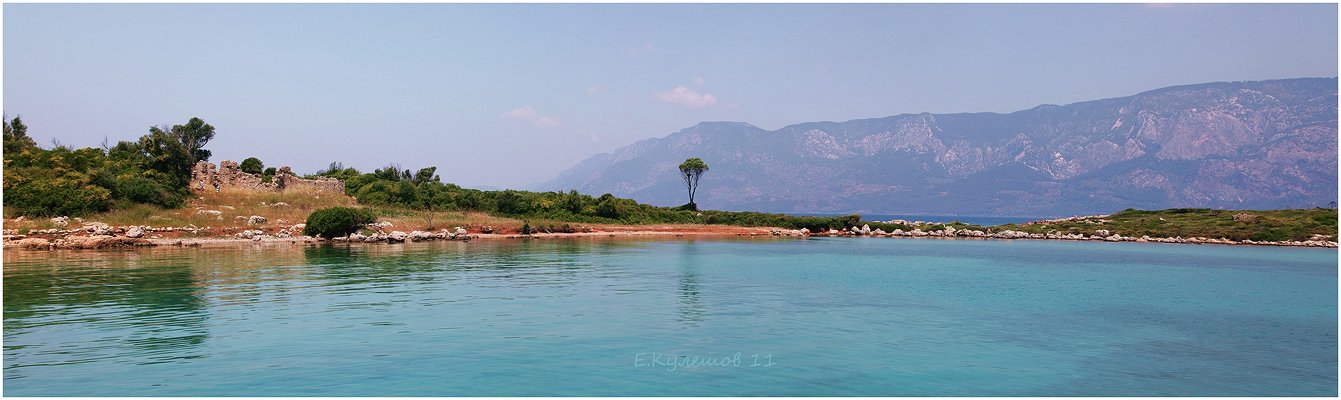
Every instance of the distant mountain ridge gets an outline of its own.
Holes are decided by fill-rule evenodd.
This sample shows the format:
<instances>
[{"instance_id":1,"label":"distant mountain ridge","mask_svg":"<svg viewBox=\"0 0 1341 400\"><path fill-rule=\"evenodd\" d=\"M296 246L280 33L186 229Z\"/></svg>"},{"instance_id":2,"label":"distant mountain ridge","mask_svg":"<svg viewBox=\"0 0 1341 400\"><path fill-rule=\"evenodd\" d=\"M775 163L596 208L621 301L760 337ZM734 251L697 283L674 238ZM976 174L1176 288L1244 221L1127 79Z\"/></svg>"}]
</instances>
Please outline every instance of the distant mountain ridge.
<instances>
[{"instance_id":1,"label":"distant mountain ridge","mask_svg":"<svg viewBox=\"0 0 1341 400\"><path fill-rule=\"evenodd\" d=\"M924 213L970 215L1068 215L1116 211L1130 207L1148 209L1184 207L1231 208L1317 207L1337 199L1337 77L1195 84L1163 88L1129 96L1063 105L1045 105L1011 113L905 114L881 118L795 124L771 132L742 122L705 122L661 138L646 139L605 154L593 156L538 187L545 190L574 190L595 195L607 193L660 205L681 205L687 198L675 167L687 157L700 157L710 165L697 198L701 208L790 212Z\"/></svg>"}]
</instances>

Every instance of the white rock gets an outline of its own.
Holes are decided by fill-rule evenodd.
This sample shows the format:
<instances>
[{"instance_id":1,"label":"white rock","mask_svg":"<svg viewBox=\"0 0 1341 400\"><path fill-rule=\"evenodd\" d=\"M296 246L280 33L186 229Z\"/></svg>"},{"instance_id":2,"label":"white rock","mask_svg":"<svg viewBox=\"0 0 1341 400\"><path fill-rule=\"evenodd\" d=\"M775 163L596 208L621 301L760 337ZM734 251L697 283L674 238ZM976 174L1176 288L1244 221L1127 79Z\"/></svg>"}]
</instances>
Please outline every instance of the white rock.
<instances>
[{"instance_id":1,"label":"white rock","mask_svg":"<svg viewBox=\"0 0 1341 400\"><path fill-rule=\"evenodd\" d=\"M125 235L130 238L139 238L144 236L145 232L143 228L139 226L132 226L127 230Z\"/></svg>"},{"instance_id":2,"label":"white rock","mask_svg":"<svg viewBox=\"0 0 1341 400\"><path fill-rule=\"evenodd\" d=\"M250 224L261 224L267 222L267 220L265 217L257 215L253 215L248 218L247 223Z\"/></svg>"},{"instance_id":3,"label":"white rock","mask_svg":"<svg viewBox=\"0 0 1341 400\"><path fill-rule=\"evenodd\" d=\"M402 242L406 240L408 236L405 232L399 231L392 231L387 237L388 241L398 242Z\"/></svg>"},{"instance_id":4,"label":"white rock","mask_svg":"<svg viewBox=\"0 0 1341 400\"><path fill-rule=\"evenodd\" d=\"M110 225L100 222L90 222L84 224L83 229L87 232L99 236L110 235L112 232Z\"/></svg>"}]
</instances>

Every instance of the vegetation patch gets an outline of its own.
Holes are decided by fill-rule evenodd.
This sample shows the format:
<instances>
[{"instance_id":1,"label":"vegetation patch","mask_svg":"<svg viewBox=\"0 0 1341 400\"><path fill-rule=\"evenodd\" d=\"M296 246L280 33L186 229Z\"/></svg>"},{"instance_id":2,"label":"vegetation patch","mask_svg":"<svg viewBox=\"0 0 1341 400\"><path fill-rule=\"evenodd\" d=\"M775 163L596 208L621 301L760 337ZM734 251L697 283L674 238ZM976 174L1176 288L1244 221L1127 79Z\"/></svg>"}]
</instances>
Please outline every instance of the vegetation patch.
<instances>
[{"instance_id":1,"label":"vegetation patch","mask_svg":"<svg viewBox=\"0 0 1341 400\"><path fill-rule=\"evenodd\" d=\"M1107 216L1046 223L1011 224L993 227L1035 233L1056 232L1066 234L1094 235L1100 230L1129 237L1149 236L1153 238L1174 237L1190 238L1195 237L1263 241L1299 241L1310 240L1316 235L1326 236L1330 240L1336 240L1337 230L1337 209L1328 208L1273 210L1225 210L1181 208L1153 211L1130 209Z\"/></svg>"},{"instance_id":2,"label":"vegetation patch","mask_svg":"<svg viewBox=\"0 0 1341 400\"><path fill-rule=\"evenodd\" d=\"M307 218L303 234L310 236L320 236L326 238L344 237L356 232L365 225L374 222L377 214L371 210L345 207L333 207L314 211Z\"/></svg>"}]
</instances>

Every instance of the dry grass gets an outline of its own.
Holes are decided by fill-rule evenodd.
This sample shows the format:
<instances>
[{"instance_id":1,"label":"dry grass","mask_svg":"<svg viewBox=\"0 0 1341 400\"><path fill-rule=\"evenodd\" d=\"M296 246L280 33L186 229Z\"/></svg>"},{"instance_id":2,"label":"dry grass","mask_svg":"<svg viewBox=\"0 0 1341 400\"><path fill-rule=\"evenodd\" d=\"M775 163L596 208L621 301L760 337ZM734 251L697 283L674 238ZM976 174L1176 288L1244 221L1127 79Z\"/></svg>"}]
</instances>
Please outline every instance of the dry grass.
<instances>
[{"instance_id":1,"label":"dry grass","mask_svg":"<svg viewBox=\"0 0 1341 400\"><path fill-rule=\"evenodd\" d=\"M193 225L199 227L244 226L251 215L257 215L267 218L267 225L287 225L303 223L310 212L319 208L339 206L357 206L354 199L341 193L318 192L302 189L292 189L282 192L259 192L243 190L224 190L220 192L198 192L180 209L166 209L152 205L131 203L117 206L114 210L83 217L85 222L97 221L116 226L143 225L158 227L183 227ZM5 229L32 230L56 227L48 218L19 221L6 220ZM218 217L201 211L212 210L223 212ZM80 226L72 220L70 227Z\"/></svg>"},{"instance_id":2,"label":"dry grass","mask_svg":"<svg viewBox=\"0 0 1341 400\"><path fill-rule=\"evenodd\" d=\"M227 190L217 193L201 193L180 210L168 210L172 214L169 218L176 218L202 226L201 222L214 225L244 225L248 216L257 215L267 218L270 224L292 224L303 223L311 212L321 208L341 206L350 207L357 207L356 200L342 193L319 192L297 188L277 192L260 192L244 190ZM220 217L201 214L201 210L214 210L224 212Z\"/></svg>"},{"instance_id":3,"label":"dry grass","mask_svg":"<svg viewBox=\"0 0 1341 400\"><path fill-rule=\"evenodd\" d=\"M494 216L480 212L442 211L432 213L432 226L429 225L428 213L421 211L410 211L399 209L379 209L379 221L388 221L392 223L395 230L438 230L446 228L463 227L479 227L488 226L500 229L516 230L522 226L523 220Z\"/></svg>"}]
</instances>

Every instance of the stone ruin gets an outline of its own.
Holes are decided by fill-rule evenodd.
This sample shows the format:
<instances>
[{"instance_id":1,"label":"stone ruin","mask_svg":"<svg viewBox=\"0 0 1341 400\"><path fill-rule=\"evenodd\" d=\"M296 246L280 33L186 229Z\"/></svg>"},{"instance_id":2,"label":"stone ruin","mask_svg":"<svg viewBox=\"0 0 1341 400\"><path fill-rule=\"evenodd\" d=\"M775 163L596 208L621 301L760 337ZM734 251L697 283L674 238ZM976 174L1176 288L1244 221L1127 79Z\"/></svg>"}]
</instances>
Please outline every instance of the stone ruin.
<instances>
[{"instance_id":1,"label":"stone ruin","mask_svg":"<svg viewBox=\"0 0 1341 400\"><path fill-rule=\"evenodd\" d=\"M326 177L320 177L316 179L306 179L299 177L292 172L289 166L282 166L278 168L270 183L263 182L261 176L257 174L252 174L241 171L239 163L229 160L224 160L219 163L217 170L214 164L204 161L197 162L192 171L191 189L197 191L218 191L224 189L240 189L260 191L280 191L296 188L301 188L317 192L327 192L344 193L344 183L338 179Z\"/></svg>"}]
</instances>

